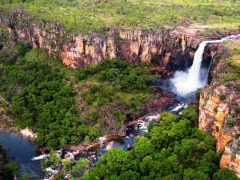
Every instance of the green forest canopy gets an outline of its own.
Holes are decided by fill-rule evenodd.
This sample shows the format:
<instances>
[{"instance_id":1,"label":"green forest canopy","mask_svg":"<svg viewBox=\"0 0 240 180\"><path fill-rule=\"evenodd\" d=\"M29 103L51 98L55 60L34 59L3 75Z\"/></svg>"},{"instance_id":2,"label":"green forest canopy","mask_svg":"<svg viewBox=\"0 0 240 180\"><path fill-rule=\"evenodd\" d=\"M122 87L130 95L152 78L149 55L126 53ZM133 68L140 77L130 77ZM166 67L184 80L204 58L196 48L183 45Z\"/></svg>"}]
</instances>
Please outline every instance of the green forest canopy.
<instances>
[{"instance_id":1,"label":"green forest canopy","mask_svg":"<svg viewBox=\"0 0 240 180\"><path fill-rule=\"evenodd\" d=\"M29 127L38 133L36 143L38 147L47 146L54 148L63 147L69 144L77 144L84 141L87 142L94 140L102 133L107 133L108 129L105 120L106 115L116 121L116 126L113 128L120 128L128 113L134 114L135 111L140 110L141 106L152 93L152 87L147 85L148 82L152 82L154 76L149 75L148 67L143 64L137 67L132 66L128 61L114 60L106 60L97 65L84 68L78 70L68 69L55 60L51 59L45 52L39 49L32 49L26 44L19 42L16 47L3 47L0 53L0 92L12 105L6 111L14 117L17 126L21 128Z\"/></svg>"},{"instance_id":2,"label":"green forest canopy","mask_svg":"<svg viewBox=\"0 0 240 180\"><path fill-rule=\"evenodd\" d=\"M228 169L219 170L219 161L222 153L216 153L215 142L211 137L204 132L198 129L194 122L198 119L197 106L189 106L183 113L183 115L179 116L165 112L161 114L161 118L160 122L153 125L149 128L149 132L142 137L137 137L133 149L127 152L121 149L112 149L101 157L96 164L96 166L88 170L81 179L86 180L108 179L109 180L125 180L129 179L142 180L156 179L167 180L183 180L211 180L209 179L218 180L229 179L234 180L238 180L237 176Z\"/></svg>"},{"instance_id":3,"label":"green forest canopy","mask_svg":"<svg viewBox=\"0 0 240 180\"><path fill-rule=\"evenodd\" d=\"M177 115L166 112L161 113L161 118L159 123L152 124L148 127L149 133L146 133L142 136L135 137L136 141L132 150L130 151L125 151L120 148L113 148L100 157L94 167L91 168L86 171L86 169L89 165L89 160L85 158L80 158L76 163L73 163L69 160L62 160L56 155L55 151L51 151L49 160L44 161L44 166L56 165L61 161L63 165L63 171L60 172L55 176L61 179L67 174L72 174L73 176L72 180L82 179L85 180L101 180L105 179L110 180L147 180L152 179L171 180L175 179L180 180L224 180L229 179L234 180L238 180L237 176L228 169L224 169L220 170L219 163L221 156L221 152L216 153L216 143L210 135L199 129L196 123L198 120L198 105L191 105L186 108L181 115Z\"/></svg>"}]
</instances>

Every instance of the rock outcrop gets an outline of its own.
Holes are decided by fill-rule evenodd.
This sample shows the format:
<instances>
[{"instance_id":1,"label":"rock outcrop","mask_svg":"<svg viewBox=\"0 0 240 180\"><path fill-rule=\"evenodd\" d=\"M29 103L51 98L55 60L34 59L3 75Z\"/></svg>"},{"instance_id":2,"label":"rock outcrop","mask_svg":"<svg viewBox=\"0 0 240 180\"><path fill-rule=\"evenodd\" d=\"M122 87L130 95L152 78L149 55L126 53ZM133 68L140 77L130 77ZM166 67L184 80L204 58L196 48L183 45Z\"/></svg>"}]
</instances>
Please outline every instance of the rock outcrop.
<instances>
[{"instance_id":1,"label":"rock outcrop","mask_svg":"<svg viewBox=\"0 0 240 180\"><path fill-rule=\"evenodd\" d=\"M51 24L47 22L40 21L36 22L33 18L26 16L22 10L18 9L10 14L9 17L0 17L0 26L5 27L10 37L7 43L12 44L16 41L24 41L30 43L32 47L40 47L48 50L49 54L57 58L60 58L68 67L79 68L93 64L97 64L104 59L109 58L117 58L125 60L129 60L132 64L138 64L143 61L149 63L152 61L156 62L159 66L164 67L169 71L183 68L192 63L193 57L193 53L191 51L196 49L198 44L202 39L194 37L194 34L185 33L177 30L161 28L156 33L148 30L144 30L122 29L118 28L112 29L105 29L103 33L99 34L95 33L83 34L79 33L74 35L65 30L58 24Z\"/></svg>"},{"instance_id":2,"label":"rock outcrop","mask_svg":"<svg viewBox=\"0 0 240 180\"><path fill-rule=\"evenodd\" d=\"M240 179L240 141L239 139L235 139L229 143L225 146L225 149L220 162L220 166L221 168L225 168L226 167L235 172Z\"/></svg>"},{"instance_id":3,"label":"rock outcrop","mask_svg":"<svg viewBox=\"0 0 240 180\"><path fill-rule=\"evenodd\" d=\"M157 71L168 76L170 76L169 72L181 69L184 69L192 64L194 53L199 43L204 40L209 38L197 36L197 34L208 27L195 24L190 24L186 27L182 26L170 29L162 28L155 32L148 30L127 29L115 28L103 28L103 32L99 33L82 34L81 32L77 33L72 33L63 28L63 26L57 23L55 24L36 19L24 13L22 9L18 9L8 14L2 15L0 17L0 27L5 28L4 36L0 35L1 39L7 41L8 45L13 45L17 41L23 41L29 43L33 47L37 47L46 49L50 55L63 61L66 66L74 68L79 68L93 64L97 64L104 59L111 58L109 59L118 58L124 60L128 60L133 64L139 64L140 62L155 63L158 67ZM220 38L218 37L210 37L213 38Z\"/></svg>"},{"instance_id":4,"label":"rock outcrop","mask_svg":"<svg viewBox=\"0 0 240 180\"><path fill-rule=\"evenodd\" d=\"M217 151L224 151L220 163L220 168L228 168L236 173L240 179L240 156L239 152L240 146L240 141L239 137L240 133L240 103L239 86L240 82L236 70L231 66L229 61L233 61L233 57L229 58L231 55L226 47L222 45L218 47L217 53L213 61L213 65L211 73L212 81L208 87L204 88L200 95L199 110L199 128L207 132L213 136L217 141Z\"/></svg>"}]
</instances>

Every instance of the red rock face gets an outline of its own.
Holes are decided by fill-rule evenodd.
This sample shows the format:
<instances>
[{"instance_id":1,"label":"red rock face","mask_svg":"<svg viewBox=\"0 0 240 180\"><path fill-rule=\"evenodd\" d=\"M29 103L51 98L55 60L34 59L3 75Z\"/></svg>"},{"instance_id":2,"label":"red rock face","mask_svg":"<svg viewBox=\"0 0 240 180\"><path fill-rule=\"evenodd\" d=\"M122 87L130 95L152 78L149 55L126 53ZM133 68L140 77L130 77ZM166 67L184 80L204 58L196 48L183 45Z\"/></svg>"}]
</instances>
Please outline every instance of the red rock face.
<instances>
[{"instance_id":1,"label":"red rock face","mask_svg":"<svg viewBox=\"0 0 240 180\"><path fill-rule=\"evenodd\" d=\"M220 162L220 167L223 168L228 168L233 171L237 173L236 174L240 179L240 140L233 140L233 141L229 143L229 144L225 146L225 149Z\"/></svg>"},{"instance_id":2,"label":"red rock face","mask_svg":"<svg viewBox=\"0 0 240 180\"><path fill-rule=\"evenodd\" d=\"M196 49L198 45L203 39L196 37L196 33L204 27L197 26L200 28L198 29L194 26L193 30L191 25L187 28L178 27L174 29L165 29L163 28L156 32L152 32L148 30L116 29L106 30L103 35L92 33L85 35L80 33L77 35L72 35L68 33L58 24L54 24L43 22L35 23L34 20L29 17L23 17L23 10L19 9L11 13L11 19L8 17L0 17L0 25L7 28L12 37L12 41L20 40L21 41L30 42L33 47L40 47L48 50L48 52L56 58L60 58L68 67L79 68L93 64L97 64L104 59L109 58L116 58L129 60L132 64L138 64L142 61L149 63L153 58L158 61L161 67L165 67L169 71L178 69L190 64L193 59L193 55L188 49ZM214 37L207 37L208 39ZM14 27L14 33L12 30Z\"/></svg>"},{"instance_id":3,"label":"red rock face","mask_svg":"<svg viewBox=\"0 0 240 180\"><path fill-rule=\"evenodd\" d=\"M133 64L138 65L141 61L150 63L153 58L157 60L160 66L166 68L168 72L175 69L184 68L185 64L191 63L193 56L187 49L196 49L197 46L201 39L195 38L190 34L187 35L174 30L162 29L154 33L150 31L146 30L118 29L114 29L104 32L104 35L96 34L93 33L85 35L82 34L74 35L69 34L58 24L46 27L46 23L34 23L34 20L21 18L20 24L16 17L20 18L22 17L18 14L23 12L15 12L15 16L13 14L11 21L12 23L10 27L8 18L1 18L0 26L8 27L8 31L13 37L14 35L13 41L18 40L28 42L34 47L40 47L48 50L49 54L57 58L60 58L66 66L74 68L79 68L93 64L97 64L104 59L109 58L117 58L130 61ZM12 30L14 26L14 34Z\"/></svg>"},{"instance_id":4,"label":"red rock face","mask_svg":"<svg viewBox=\"0 0 240 180\"><path fill-rule=\"evenodd\" d=\"M225 146L234 138L230 135L229 134L225 134L223 131L221 135L219 135L217 146L217 151L221 151L224 150Z\"/></svg>"},{"instance_id":5,"label":"red rock face","mask_svg":"<svg viewBox=\"0 0 240 180\"><path fill-rule=\"evenodd\" d=\"M217 146L216 144L217 151L224 151L220 163L220 168L228 168L236 173L240 179L240 155L238 154L240 151L240 140L238 140L238 134L240 134L240 128L238 124L236 124L232 127L228 127L227 123L229 116L229 112L231 108L230 100L228 98L225 100L221 100L220 95L223 94L231 94L232 98L234 96L234 92L232 92L227 88L223 86L218 86L211 89L211 86L203 90L201 96L199 106L200 115L199 116L199 128L209 133L214 138L217 140Z\"/></svg>"},{"instance_id":6,"label":"red rock face","mask_svg":"<svg viewBox=\"0 0 240 180\"><path fill-rule=\"evenodd\" d=\"M220 168L223 168L228 167L231 162L231 158L232 160L231 155L231 154L224 153L224 154L221 159L220 164Z\"/></svg>"},{"instance_id":7,"label":"red rock face","mask_svg":"<svg viewBox=\"0 0 240 180\"><path fill-rule=\"evenodd\" d=\"M176 96L177 95L171 92L165 91L161 91L158 98L157 99L152 101L153 102L150 102L147 108L148 110L146 111L151 112L160 112L164 109L165 109L173 104L175 100Z\"/></svg>"},{"instance_id":8,"label":"red rock face","mask_svg":"<svg viewBox=\"0 0 240 180\"><path fill-rule=\"evenodd\" d=\"M240 178L240 142L239 135L240 133L239 118L238 114L234 108L240 105L239 97L240 98L239 94L234 87L233 88L234 83L229 86L224 86L222 82L218 78L213 78L212 83L204 89L201 93L199 105L199 128L209 133L217 142L216 147L218 151L223 151L223 154L221 158L220 165L221 168L228 168L236 173L236 175ZM224 57L219 56L218 65L214 59L213 65L215 66L212 75L214 77L216 76L219 77L223 74L226 74L226 64L226 60L221 62L221 58L227 59L220 47L218 51L220 51L219 55L220 54L224 56ZM231 120L236 122L232 124L228 122ZM233 102L236 102L235 106ZM225 48L224 52L227 50Z\"/></svg>"}]
</instances>

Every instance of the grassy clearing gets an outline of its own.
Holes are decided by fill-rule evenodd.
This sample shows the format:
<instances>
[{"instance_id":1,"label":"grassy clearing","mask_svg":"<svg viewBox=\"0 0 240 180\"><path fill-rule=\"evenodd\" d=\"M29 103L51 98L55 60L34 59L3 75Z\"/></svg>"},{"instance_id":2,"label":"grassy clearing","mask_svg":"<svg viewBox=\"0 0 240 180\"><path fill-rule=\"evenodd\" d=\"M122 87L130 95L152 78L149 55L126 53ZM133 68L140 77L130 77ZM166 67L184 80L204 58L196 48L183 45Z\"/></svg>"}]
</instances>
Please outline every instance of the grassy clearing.
<instances>
[{"instance_id":1,"label":"grassy clearing","mask_svg":"<svg viewBox=\"0 0 240 180\"><path fill-rule=\"evenodd\" d=\"M240 40L231 40L233 41L229 41L228 40L227 45L230 50L232 55L231 56L228 60L228 65L236 71L234 72L239 74L240 72ZM239 79L238 77L237 79Z\"/></svg>"},{"instance_id":2,"label":"grassy clearing","mask_svg":"<svg viewBox=\"0 0 240 180\"><path fill-rule=\"evenodd\" d=\"M233 89L235 89L236 93L239 93L240 91L240 81L239 77L240 71L240 39L232 39L234 40L229 40L224 42L224 43L227 48L227 50L224 50L224 54L225 54L229 55L226 57L222 57L218 63L221 64L218 66L220 67L216 69L217 73L214 77L215 80L212 81L219 82L215 85L219 86L220 85L225 85L226 87L230 87Z\"/></svg>"},{"instance_id":3,"label":"grassy clearing","mask_svg":"<svg viewBox=\"0 0 240 180\"><path fill-rule=\"evenodd\" d=\"M65 26L65 28L72 32L77 33L101 32L104 27L117 27L126 28L149 29L155 30L160 27L174 27L182 24L183 20L187 19L202 24L208 25L212 27L216 27L230 29L237 29L240 25L240 0L166 0L162 1L158 0L80 0L53 0L49 1L37 0L12 0L12 4L8 3L10 0L1 0L1 7L2 11L11 10L20 7L24 9L24 15L32 15L39 21L45 20L54 23L59 23Z\"/></svg>"}]
</instances>

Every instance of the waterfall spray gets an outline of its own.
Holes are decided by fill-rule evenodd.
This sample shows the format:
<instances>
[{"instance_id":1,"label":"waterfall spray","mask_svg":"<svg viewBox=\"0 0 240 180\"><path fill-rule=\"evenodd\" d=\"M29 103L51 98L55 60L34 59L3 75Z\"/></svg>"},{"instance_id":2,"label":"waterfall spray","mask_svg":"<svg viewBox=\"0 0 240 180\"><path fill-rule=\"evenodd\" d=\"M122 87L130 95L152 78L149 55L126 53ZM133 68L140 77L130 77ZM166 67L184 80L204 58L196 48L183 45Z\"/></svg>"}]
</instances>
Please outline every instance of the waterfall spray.
<instances>
[{"instance_id":1,"label":"waterfall spray","mask_svg":"<svg viewBox=\"0 0 240 180\"><path fill-rule=\"evenodd\" d=\"M186 71L185 72L181 71L177 71L174 75L174 79L173 77L170 81L173 85L174 86L173 89L175 92L176 93L181 96L186 96L196 91L197 89L202 88L207 84L208 74L208 73L203 75L205 76L202 79L200 71L202 61L202 57L204 50L205 46L209 43L217 43L222 42L231 38L240 37L240 34L236 35L233 35L225 37L219 40L214 40L204 41L200 43L198 48L196 52L195 53L193 63L191 67Z\"/></svg>"}]
</instances>

